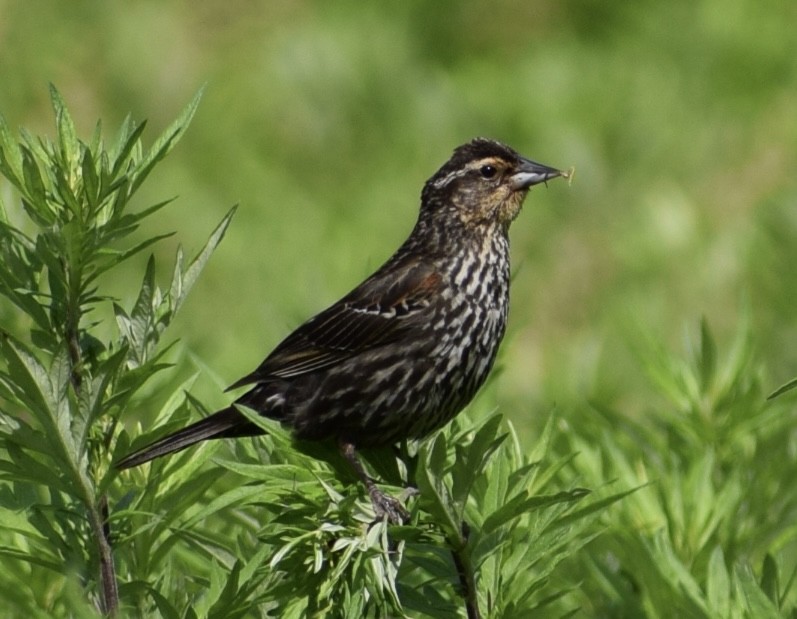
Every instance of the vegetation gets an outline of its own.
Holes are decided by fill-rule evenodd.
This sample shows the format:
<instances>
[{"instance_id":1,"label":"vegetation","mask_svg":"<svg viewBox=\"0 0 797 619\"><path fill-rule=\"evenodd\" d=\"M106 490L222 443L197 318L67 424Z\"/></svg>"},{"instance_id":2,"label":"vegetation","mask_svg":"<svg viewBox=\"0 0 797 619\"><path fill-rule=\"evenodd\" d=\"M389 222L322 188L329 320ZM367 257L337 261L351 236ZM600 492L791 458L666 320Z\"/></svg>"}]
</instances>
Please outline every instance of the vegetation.
<instances>
[{"instance_id":1,"label":"vegetation","mask_svg":"<svg viewBox=\"0 0 797 619\"><path fill-rule=\"evenodd\" d=\"M726 3L609 5L598 3L391 3L367 8L355 2L184 6L173 2L152 13L146 4L98 11L92 2L57 6L6 3L1 41L0 142L0 348L0 605L8 617L148 617L463 616L477 608L483 617L785 617L797 615L797 432L792 379L796 374L794 297L797 94L790 7L762 11L749 0ZM371 468L411 508L413 520L401 528L373 522L367 497L325 446L294 445L279 427L265 422L267 437L207 445L120 475L111 463L137 445L227 403L222 388L251 369L290 327L348 290L395 247L412 225L421 183L459 142L480 134L498 137L546 164L577 167L576 182L533 191L513 231L515 272L510 332L492 381L464 415L428 441L368 454ZM129 110L160 128L154 140L141 124L122 117ZM202 103L191 95L208 82Z\"/></svg>"}]
</instances>

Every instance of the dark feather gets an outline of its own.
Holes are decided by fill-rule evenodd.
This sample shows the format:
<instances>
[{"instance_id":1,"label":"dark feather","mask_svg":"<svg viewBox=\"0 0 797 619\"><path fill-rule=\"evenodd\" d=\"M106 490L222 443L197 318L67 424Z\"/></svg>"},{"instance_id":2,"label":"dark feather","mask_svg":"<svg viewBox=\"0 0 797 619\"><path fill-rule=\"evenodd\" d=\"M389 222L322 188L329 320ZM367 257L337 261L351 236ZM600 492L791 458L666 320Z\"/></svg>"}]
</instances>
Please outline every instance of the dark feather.
<instances>
[{"instance_id":1,"label":"dark feather","mask_svg":"<svg viewBox=\"0 0 797 619\"><path fill-rule=\"evenodd\" d=\"M197 422L177 432L167 436L125 457L116 464L116 468L123 469L134 467L161 456L182 450L200 441L217 438L227 438L258 435L263 432L234 407L228 407Z\"/></svg>"},{"instance_id":2,"label":"dark feather","mask_svg":"<svg viewBox=\"0 0 797 619\"><path fill-rule=\"evenodd\" d=\"M408 328L412 327L423 310L437 300L436 294L441 286L441 277L432 266L415 259L404 265L388 264L338 302L305 323L283 340L255 371L234 383L228 390L249 384L281 378L290 378L329 367L363 351L399 340ZM396 277L396 270L402 275Z\"/></svg>"}]
</instances>

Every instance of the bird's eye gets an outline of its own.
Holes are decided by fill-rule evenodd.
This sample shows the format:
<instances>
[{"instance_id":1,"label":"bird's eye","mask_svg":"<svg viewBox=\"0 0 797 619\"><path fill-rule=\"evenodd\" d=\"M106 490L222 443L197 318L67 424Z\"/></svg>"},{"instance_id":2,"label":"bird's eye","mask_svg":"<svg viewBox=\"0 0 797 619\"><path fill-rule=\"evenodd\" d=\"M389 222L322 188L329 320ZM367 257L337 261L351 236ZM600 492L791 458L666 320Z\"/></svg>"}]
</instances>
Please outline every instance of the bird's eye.
<instances>
[{"instance_id":1,"label":"bird's eye","mask_svg":"<svg viewBox=\"0 0 797 619\"><path fill-rule=\"evenodd\" d=\"M495 177L497 170L494 166L490 165L485 165L480 168L480 172L483 178L487 179L491 179Z\"/></svg>"}]
</instances>

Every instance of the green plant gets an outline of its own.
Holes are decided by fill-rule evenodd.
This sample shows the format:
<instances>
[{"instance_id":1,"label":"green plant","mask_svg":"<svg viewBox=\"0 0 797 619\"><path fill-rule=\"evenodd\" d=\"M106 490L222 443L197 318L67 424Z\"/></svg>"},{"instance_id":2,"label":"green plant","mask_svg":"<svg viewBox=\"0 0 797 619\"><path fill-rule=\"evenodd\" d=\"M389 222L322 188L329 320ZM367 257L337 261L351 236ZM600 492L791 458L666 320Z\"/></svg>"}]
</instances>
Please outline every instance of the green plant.
<instances>
[{"instance_id":1,"label":"green plant","mask_svg":"<svg viewBox=\"0 0 797 619\"><path fill-rule=\"evenodd\" d=\"M113 533L109 516L108 489L116 475L109 467L116 450L128 448L127 436L119 429L120 414L149 378L164 368L166 347L158 348L159 341L227 227L232 211L224 218L198 256L186 268L180 249L169 289L162 293L154 284L154 259L149 261L138 299L128 312L102 292L102 283L119 265L167 235L159 235L132 243L138 225L169 202L133 211L129 201L153 169L177 143L194 114L198 96L146 152L139 141L145 125L126 120L112 144L106 148L99 123L89 143L78 140L72 120L57 90L50 88L56 123L56 140L38 139L24 131L18 144L0 117L0 172L17 191L22 213L3 208L0 223L0 293L19 313L8 314L0 342L3 355L0 384L3 407L0 430L3 524L14 535L6 535L0 551L14 567L20 583L40 569L50 571L49 588L62 611L89 612L74 592L78 582L100 611L112 615L118 607L119 593L112 549ZM117 331L103 342L99 335L98 307L113 303ZM54 592L62 589L70 594L61 599Z\"/></svg>"},{"instance_id":2,"label":"green plant","mask_svg":"<svg viewBox=\"0 0 797 619\"><path fill-rule=\"evenodd\" d=\"M767 401L762 388L762 368L755 358L749 326L743 323L729 352L722 357L705 320L690 359L679 359L649 337L638 354L659 395L648 408L644 419L634 419L596 401L589 417L580 417L566 435L566 449L581 452L570 470L581 481L596 485L611 479L623 486L646 486L621 503L605 523L607 532L592 544L577 569L584 571L591 613L597 616L634 617L786 617L797 612L794 515L797 511L797 488L792 481L797 473L794 446L794 412L786 403Z\"/></svg>"}]
</instances>

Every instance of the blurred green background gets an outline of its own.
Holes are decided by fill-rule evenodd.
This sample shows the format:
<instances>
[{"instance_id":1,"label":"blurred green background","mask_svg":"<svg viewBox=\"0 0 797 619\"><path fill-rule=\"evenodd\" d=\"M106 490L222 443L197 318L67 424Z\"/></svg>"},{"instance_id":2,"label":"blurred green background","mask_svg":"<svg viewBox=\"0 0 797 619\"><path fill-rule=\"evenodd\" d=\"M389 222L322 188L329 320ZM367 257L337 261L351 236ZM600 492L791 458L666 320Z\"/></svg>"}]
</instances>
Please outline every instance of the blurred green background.
<instances>
[{"instance_id":1,"label":"blurred green background","mask_svg":"<svg viewBox=\"0 0 797 619\"><path fill-rule=\"evenodd\" d=\"M597 0L457 2L272 1L52 1L0 0L0 110L12 126L53 135L47 82L60 88L86 140L97 118L113 130L127 113L151 123L145 139L153 140L204 83L208 88L187 136L141 191L140 206L178 195L141 235L173 229L178 234L156 248L162 285L166 282L178 241L193 254L232 203L241 205L227 236L195 288L172 333L183 341L181 373L204 369L194 391L212 407L227 402L219 388L251 370L290 329L349 290L392 253L414 224L421 186L457 145L479 134L503 140L534 160L578 170L573 185L557 181L533 191L512 231L515 276L510 328L500 361L502 373L486 392L527 434L535 430L554 405L564 412L597 397L630 413L645 412L650 394L633 349L641 331L681 351L704 315L723 344L749 307L756 344L772 375L772 388L797 374L797 181L797 2L724 0L612 3ZM138 287L145 255L125 279L106 283L129 306Z\"/></svg>"}]
</instances>

